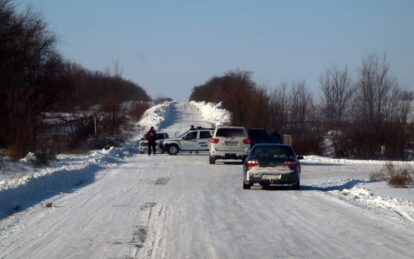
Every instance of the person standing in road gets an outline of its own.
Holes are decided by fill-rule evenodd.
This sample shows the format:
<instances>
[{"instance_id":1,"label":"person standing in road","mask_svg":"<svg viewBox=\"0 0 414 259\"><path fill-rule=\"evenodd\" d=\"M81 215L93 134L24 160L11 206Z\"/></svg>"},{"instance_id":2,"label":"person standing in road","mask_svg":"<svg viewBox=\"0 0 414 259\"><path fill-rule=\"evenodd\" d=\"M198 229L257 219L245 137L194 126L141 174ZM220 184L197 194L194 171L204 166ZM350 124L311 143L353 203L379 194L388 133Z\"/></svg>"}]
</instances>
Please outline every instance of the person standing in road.
<instances>
[{"instance_id":1,"label":"person standing in road","mask_svg":"<svg viewBox=\"0 0 414 259\"><path fill-rule=\"evenodd\" d=\"M151 149L152 149L154 156L156 153L156 132L153 126L152 125L149 131L148 131L146 135L146 139L148 142L148 155L151 155Z\"/></svg>"},{"instance_id":2,"label":"person standing in road","mask_svg":"<svg viewBox=\"0 0 414 259\"><path fill-rule=\"evenodd\" d=\"M282 140L281 136L277 130L275 128L270 135L271 138L277 143L283 143Z\"/></svg>"}]
</instances>

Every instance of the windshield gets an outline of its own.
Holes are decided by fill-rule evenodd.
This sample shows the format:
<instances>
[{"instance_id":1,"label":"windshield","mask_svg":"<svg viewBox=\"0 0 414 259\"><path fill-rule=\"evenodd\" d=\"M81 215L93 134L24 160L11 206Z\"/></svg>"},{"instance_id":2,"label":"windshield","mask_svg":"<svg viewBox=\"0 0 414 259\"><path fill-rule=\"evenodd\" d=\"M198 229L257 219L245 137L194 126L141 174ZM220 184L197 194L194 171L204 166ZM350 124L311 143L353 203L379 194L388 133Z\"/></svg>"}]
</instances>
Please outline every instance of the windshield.
<instances>
[{"instance_id":1,"label":"windshield","mask_svg":"<svg viewBox=\"0 0 414 259\"><path fill-rule=\"evenodd\" d=\"M191 131L189 130L185 132L177 137L178 138L182 138L187 134L189 134L187 133Z\"/></svg>"},{"instance_id":2,"label":"windshield","mask_svg":"<svg viewBox=\"0 0 414 259\"><path fill-rule=\"evenodd\" d=\"M260 160L261 159L265 159L265 160L278 158L289 157L294 157L295 155L292 149L288 146L256 146L252 151L252 158Z\"/></svg>"},{"instance_id":3,"label":"windshield","mask_svg":"<svg viewBox=\"0 0 414 259\"><path fill-rule=\"evenodd\" d=\"M220 128L222 129L218 129L216 133L216 137L228 137L226 138L233 137L244 137L244 132L242 128Z\"/></svg>"}]
</instances>

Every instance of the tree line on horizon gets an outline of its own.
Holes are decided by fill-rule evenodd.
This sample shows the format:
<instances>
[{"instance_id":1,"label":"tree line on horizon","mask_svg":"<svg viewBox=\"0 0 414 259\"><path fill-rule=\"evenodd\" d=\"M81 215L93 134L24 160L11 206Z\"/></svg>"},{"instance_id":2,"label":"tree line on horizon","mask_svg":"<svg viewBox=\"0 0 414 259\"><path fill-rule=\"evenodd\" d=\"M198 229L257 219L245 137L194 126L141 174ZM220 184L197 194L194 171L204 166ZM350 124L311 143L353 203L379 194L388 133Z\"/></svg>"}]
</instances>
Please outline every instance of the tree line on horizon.
<instances>
[{"instance_id":1,"label":"tree line on horizon","mask_svg":"<svg viewBox=\"0 0 414 259\"><path fill-rule=\"evenodd\" d=\"M383 58L373 54L364 58L355 79L346 68L333 67L326 69L320 78L319 85L322 95L318 102L304 81L289 83L283 83L271 90L259 86L252 78L252 73L245 71L230 71L221 76L214 76L203 84L193 88L190 99L195 101L222 102L223 107L232 112L232 124L250 127L261 127L270 131L276 129L282 134L290 134L293 138L293 144L299 153L306 154L327 154L327 148L324 144L324 140L329 140L329 145L334 151L331 155L335 157L370 159L413 159L413 154L409 152L414 150L414 118L410 118L413 114L414 92L401 89L396 79L391 73L385 54Z\"/></svg>"},{"instance_id":2,"label":"tree line on horizon","mask_svg":"<svg viewBox=\"0 0 414 259\"><path fill-rule=\"evenodd\" d=\"M112 136L119 134L126 121L127 115L121 103L128 101L136 101L136 106L133 110L134 116L139 118L148 106L147 102L151 99L143 88L136 84L123 78L119 67L115 64L113 73L109 72L91 71L66 59L56 50L57 38L55 34L49 30L41 15L29 8L19 13L13 0L0 0L0 126L0 149L7 149L7 153L13 157L18 158L26 155L28 151L36 152L43 148L45 139L53 139L57 144L63 139L55 139L50 135L45 135L49 128L44 122L45 113L80 113L95 107L95 118L98 122L99 131L101 135ZM72 148L81 141L89 137L93 132L92 120L90 114L86 113L81 119L68 121L62 128L76 128L65 141L67 145L63 149Z\"/></svg>"}]
</instances>

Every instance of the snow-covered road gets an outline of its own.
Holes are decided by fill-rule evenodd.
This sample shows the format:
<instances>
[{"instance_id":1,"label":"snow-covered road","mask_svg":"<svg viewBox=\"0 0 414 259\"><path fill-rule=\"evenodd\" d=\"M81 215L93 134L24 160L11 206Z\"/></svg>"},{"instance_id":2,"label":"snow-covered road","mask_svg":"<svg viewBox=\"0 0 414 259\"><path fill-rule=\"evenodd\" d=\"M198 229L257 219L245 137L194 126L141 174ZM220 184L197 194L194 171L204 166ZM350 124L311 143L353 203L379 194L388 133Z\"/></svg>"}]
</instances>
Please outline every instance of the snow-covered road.
<instances>
[{"instance_id":1,"label":"snow-covered road","mask_svg":"<svg viewBox=\"0 0 414 259\"><path fill-rule=\"evenodd\" d=\"M140 155L130 159L118 168L106 171L92 184L51 200L54 206L50 208L35 206L24 213L2 220L0 236L0 257L13 258L220 258L260 258L293 257L333 258L339 256L380 258L411 257L414 252L414 228L397 224L367 210L352 205L326 194L309 183L320 174L318 166L304 166L303 189L299 191L279 189L246 191L241 188L241 165L235 164L208 165L207 157L186 155L173 157L166 155L151 157Z\"/></svg>"},{"instance_id":2,"label":"snow-covered road","mask_svg":"<svg viewBox=\"0 0 414 259\"><path fill-rule=\"evenodd\" d=\"M202 113L189 103L174 103L169 110L165 120L161 123L160 128L162 128L162 131L167 132L170 136L175 137L181 134L190 129L191 125L198 127L203 127L210 128L215 126L204 120Z\"/></svg>"},{"instance_id":3,"label":"snow-covered road","mask_svg":"<svg viewBox=\"0 0 414 259\"><path fill-rule=\"evenodd\" d=\"M374 204L381 204L369 190L369 174L380 167L381 163L343 162L337 163L317 158L306 159L303 163L302 190L296 191L281 188L242 190L242 165L232 162L209 165L207 156L182 154L177 156L161 155L154 156L136 155L125 159L119 166L105 169L97 174L93 182L49 199L53 206L48 208L39 204L0 220L0 258L286 258L411 258L414 253L414 223L411 219L414 215L412 203L381 199L395 205L392 209L365 205L371 196ZM174 122L170 120L165 129L177 129ZM357 195L362 189L368 193L367 197Z\"/></svg>"}]
</instances>

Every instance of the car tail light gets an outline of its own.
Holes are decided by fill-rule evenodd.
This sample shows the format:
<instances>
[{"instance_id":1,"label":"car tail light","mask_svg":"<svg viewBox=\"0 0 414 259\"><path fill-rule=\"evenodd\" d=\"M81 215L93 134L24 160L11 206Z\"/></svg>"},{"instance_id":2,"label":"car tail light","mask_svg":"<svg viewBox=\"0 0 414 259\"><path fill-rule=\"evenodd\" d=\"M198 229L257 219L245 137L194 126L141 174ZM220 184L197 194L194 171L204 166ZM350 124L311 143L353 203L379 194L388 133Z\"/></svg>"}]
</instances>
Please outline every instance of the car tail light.
<instances>
[{"instance_id":1,"label":"car tail light","mask_svg":"<svg viewBox=\"0 0 414 259\"><path fill-rule=\"evenodd\" d=\"M257 166L259 166L259 162L256 160L249 160L246 162L246 166L249 168Z\"/></svg>"},{"instance_id":2,"label":"car tail light","mask_svg":"<svg viewBox=\"0 0 414 259\"><path fill-rule=\"evenodd\" d=\"M246 144L250 144L251 143L251 139L247 138L245 139L243 139L243 143Z\"/></svg>"},{"instance_id":3,"label":"car tail light","mask_svg":"<svg viewBox=\"0 0 414 259\"><path fill-rule=\"evenodd\" d=\"M296 162L287 161L282 164L286 167L287 167L292 170L296 169L297 165L298 165L297 162Z\"/></svg>"},{"instance_id":4,"label":"car tail light","mask_svg":"<svg viewBox=\"0 0 414 259\"><path fill-rule=\"evenodd\" d=\"M210 142L214 144L217 144L219 141L219 139L217 138L212 138Z\"/></svg>"}]
</instances>

